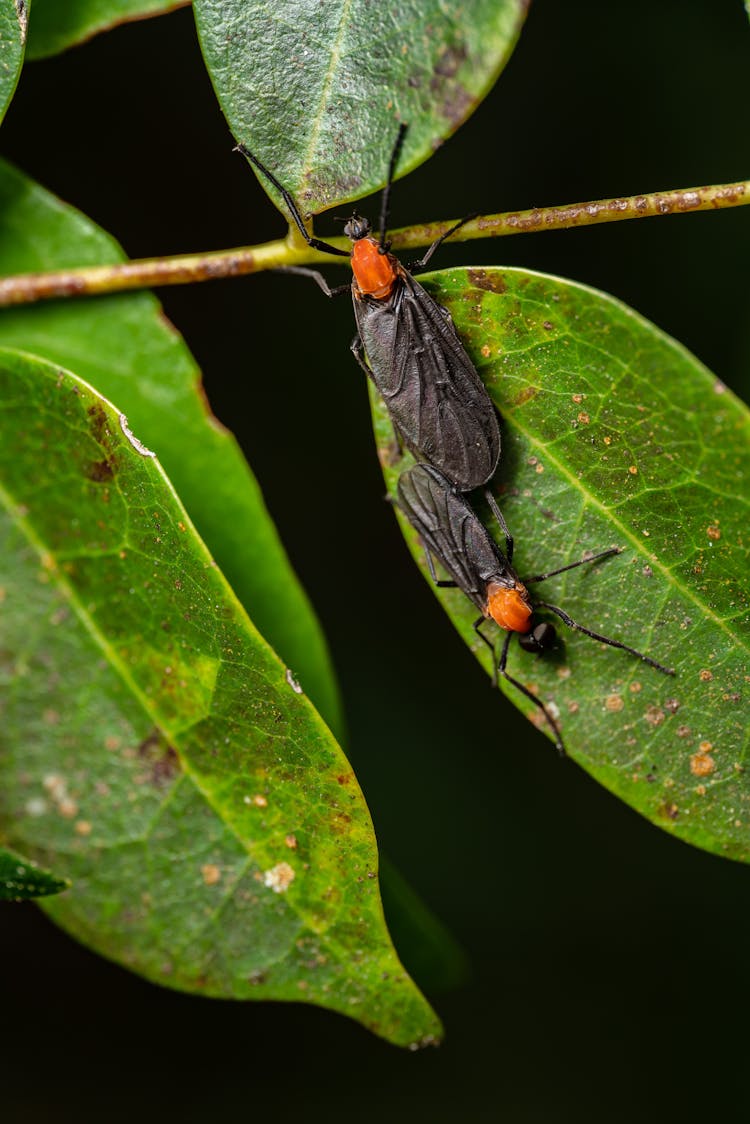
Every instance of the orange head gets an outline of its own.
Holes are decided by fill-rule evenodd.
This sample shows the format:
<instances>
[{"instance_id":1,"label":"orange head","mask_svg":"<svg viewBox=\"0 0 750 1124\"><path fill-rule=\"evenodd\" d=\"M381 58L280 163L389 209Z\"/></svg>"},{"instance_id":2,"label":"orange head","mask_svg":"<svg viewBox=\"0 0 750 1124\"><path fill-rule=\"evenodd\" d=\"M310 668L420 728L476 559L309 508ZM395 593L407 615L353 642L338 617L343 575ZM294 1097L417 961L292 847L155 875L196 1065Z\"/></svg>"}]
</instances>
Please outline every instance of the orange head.
<instances>
[{"instance_id":1,"label":"orange head","mask_svg":"<svg viewBox=\"0 0 750 1124\"><path fill-rule=\"evenodd\" d=\"M354 277L360 293L376 299L385 299L390 295L398 273L398 264L395 258L387 252L381 253L378 241L370 237L361 237L353 242L351 260Z\"/></svg>"},{"instance_id":2,"label":"orange head","mask_svg":"<svg viewBox=\"0 0 750 1124\"><path fill-rule=\"evenodd\" d=\"M498 582L488 582L485 615L493 619L502 630L526 634L531 627L532 608L526 588L522 583L517 581L513 587L507 587Z\"/></svg>"}]
</instances>

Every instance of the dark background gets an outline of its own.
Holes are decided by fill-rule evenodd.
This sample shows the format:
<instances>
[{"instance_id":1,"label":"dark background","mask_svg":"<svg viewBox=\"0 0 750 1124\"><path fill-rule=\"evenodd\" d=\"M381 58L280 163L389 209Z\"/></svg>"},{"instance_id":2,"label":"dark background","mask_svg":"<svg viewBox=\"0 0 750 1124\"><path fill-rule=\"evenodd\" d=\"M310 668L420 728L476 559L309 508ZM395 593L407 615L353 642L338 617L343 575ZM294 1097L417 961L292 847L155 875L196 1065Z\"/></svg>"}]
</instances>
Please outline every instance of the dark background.
<instances>
[{"instance_id":1,"label":"dark background","mask_svg":"<svg viewBox=\"0 0 750 1124\"><path fill-rule=\"evenodd\" d=\"M269 1119L395 1121L628 1122L737 1118L744 1111L750 986L750 872L674 841L608 795L495 695L412 565L386 505L370 432L365 386L350 357L351 313L295 279L265 276L161 291L166 310L199 360L214 409L237 432L330 641L347 709L351 757L368 799L381 845L466 949L471 968L466 985L434 1000L449 1033L440 1051L401 1053L339 1016L304 1006L222 1004L163 991L94 956L58 931L31 904L0 909L1 1016L0 1113L11 1124ZM664 0L642 8L591 0L536 0L516 51L492 94L453 139L394 192L393 224L740 179L750 174L747 124L750 27L740 0ZM2 131L2 153L114 234L133 257L253 243L283 234L283 222L237 155L203 69L189 9L120 29L56 59L28 66ZM679 339L740 394L748 392L747 274L750 210L741 209L444 248L439 264L520 264L583 281L615 294ZM290 438L282 451L273 440L269 417L281 420ZM291 321L299 347L291 367L287 348Z\"/></svg>"}]
</instances>

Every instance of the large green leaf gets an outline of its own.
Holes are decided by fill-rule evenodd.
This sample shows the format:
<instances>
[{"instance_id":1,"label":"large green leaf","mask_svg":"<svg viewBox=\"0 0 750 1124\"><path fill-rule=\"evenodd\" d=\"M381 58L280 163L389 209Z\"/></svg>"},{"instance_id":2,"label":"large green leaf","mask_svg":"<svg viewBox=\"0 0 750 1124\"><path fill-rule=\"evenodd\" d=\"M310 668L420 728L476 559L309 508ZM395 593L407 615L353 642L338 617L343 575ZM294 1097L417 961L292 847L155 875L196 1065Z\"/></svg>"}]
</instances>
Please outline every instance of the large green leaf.
<instances>
[{"instance_id":1,"label":"large green leaf","mask_svg":"<svg viewBox=\"0 0 750 1124\"><path fill-rule=\"evenodd\" d=\"M23 61L26 42L27 26L30 0L0 0L0 121L3 118L15 90Z\"/></svg>"},{"instance_id":2,"label":"large green leaf","mask_svg":"<svg viewBox=\"0 0 750 1124\"><path fill-rule=\"evenodd\" d=\"M234 135L266 162L309 214L365 195L383 184L399 121L410 125L399 169L401 174L423 162L473 111L499 74L516 42L527 6L526 0L470 0L460 5L447 5L435 0L403 0L394 12L386 5L365 0L331 0L327 3L256 0L195 0L194 6L205 59L220 102Z\"/></svg>"},{"instance_id":3,"label":"large green leaf","mask_svg":"<svg viewBox=\"0 0 750 1124\"><path fill-rule=\"evenodd\" d=\"M190 0L34 0L34 4L29 36L29 58L39 58L55 54L87 39L98 33L125 22L161 14L186 5Z\"/></svg>"},{"instance_id":4,"label":"large green leaf","mask_svg":"<svg viewBox=\"0 0 750 1124\"><path fill-rule=\"evenodd\" d=\"M11 346L40 355L74 370L120 406L146 445L156 450L204 540L259 630L284 658L335 732L341 737L340 707L326 646L313 612L291 569L256 482L233 438L210 414L200 387L200 372L181 338L164 319L157 301L148 293L137 293L83 302L62 301L25 308L3 310L0 316L0 346ZM4 274L124 260L124 255L112 238L79 212L61 202L7 164L0 162L0 273Z\"/></svg>"},{"instance_id":5,"label":"large green leaf","mask_svg":"<svg viewBox=\"0 0 750 1124\"><path fill-rule=\"evenodd\" d=\"M69 884L67 880L59 878L50 872L35 865L16 853L0 846L0 901L17 901L42 897L58 893L67 888Z\"/></svg>"},{"instance_id":6,"label":"large green leaf","mask_svg":"<svg viewBox=\"0 0 750 1124\"><path fill-rule=\"evenodd\" d=\"M750 427L745 407L685 349L615 299L573 283L519 269L452 269L425 282L450 311L504 419L504 446L495 490L516 543L515 565L522 577L550 570L615 544L625 552L594 567L578 569L531 588L534 595L562 606L575 620L649 654L678 672L670 679L632 657L560 627L563 641L557 658L542 659L512 646L508 669L558 713L568 752L600 781L657 824L701 847L739 859L750 859L750 773L746 772L748 643L748 525L750 514ZM459 590L436 591L463 637L489 672L490 654L471 628L477 610ZM376 401L376 431L386 462L393 430ZM540 711L506 683L506 694L537 722ZM386 473L391 490L404 463L391 458ZM425 559L409 527L406 535L423 569Z\"/></svg>"},{"instance_id":7,"label":"large green leaf","mask_svg":"<svg viewBox=\"0 0 750 1124\"><path fill-rule=\"evenodd\" d=\"M82 381L39 359L0 352L0 404L5 432L0 453L0 556L4 645L12 679L2 724L3 749L0 813L10 844L73 879L72 891L47 905L52 916L86 943L159 983L208 995L302 1000L342 1011L400 1045L411 1044L439 1033L438 1022L395 956L384 922L378 891L376 846L366 805L347 761L293 677L253 627L196 533L153 454L131 432L124 417Z\"/></svg>"}]
</instances>

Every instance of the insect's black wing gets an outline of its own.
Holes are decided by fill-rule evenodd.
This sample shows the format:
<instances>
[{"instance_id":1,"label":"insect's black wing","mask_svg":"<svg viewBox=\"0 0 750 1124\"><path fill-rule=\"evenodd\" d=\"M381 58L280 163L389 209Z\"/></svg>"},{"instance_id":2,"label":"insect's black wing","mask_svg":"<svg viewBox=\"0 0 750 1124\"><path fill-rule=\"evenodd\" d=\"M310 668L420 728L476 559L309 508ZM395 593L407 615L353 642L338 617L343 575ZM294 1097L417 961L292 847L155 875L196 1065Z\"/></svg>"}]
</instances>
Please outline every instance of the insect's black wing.
<instances>
[{"instance_id":1,"label":"insect's black wing","mask_svg":"<svg viewBox=\"0 0 750 1124\"><path fill-rule=\"evenodd\" d=\"M418 533L426 550L441 564L462 591L483 611L486 602L487 583L494 580L512 586L517 577L488 532L467 502L433 466L419 464L401 474L398 485L399 505Z\"/></svg>"},{"instance_id":2,"label":"insect's black wing","mask_svg":"<svg viewBox=\"0 0 750 1124\"><path fill-rule=\"evenodd\" d=\"M500 435L496 411L448 315L416 280L402 270L390 299L382 300L354 296L355 317L372 376L405 443L415 454L439 468L460 491L468 491L489 481L496 468L500 453Z\"/></svg>"}]
</instances>

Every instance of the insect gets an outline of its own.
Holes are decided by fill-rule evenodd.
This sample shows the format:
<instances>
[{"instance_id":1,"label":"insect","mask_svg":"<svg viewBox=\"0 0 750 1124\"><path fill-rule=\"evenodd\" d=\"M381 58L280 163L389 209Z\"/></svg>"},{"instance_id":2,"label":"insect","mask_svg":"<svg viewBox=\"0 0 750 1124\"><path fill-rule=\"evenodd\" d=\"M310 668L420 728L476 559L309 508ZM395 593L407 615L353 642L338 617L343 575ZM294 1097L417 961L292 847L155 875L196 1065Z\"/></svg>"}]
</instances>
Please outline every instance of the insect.
<instances>
[{"instance_id":1,"label":"insect","mask_svg":"<svg viewBox=\"0 0 750 1124\"><path fill-rule=\"evenodd\" d=\"M425 267L440 244L468 220L464 219L434 241L420 260L407 269L390 251L386 235L391 187L407 126L402 124L393 150L381 204L379 239L370 236L370 222L355 212L343 228L352 243L351 254L309 234L293 197L257 158L241 144L238 148L281 194L296 226L310 247L333 255L350 257L353 273L352 285L331 289L318 271L304 267L286 266L284 271L312 277L328 297L351 291L357 330L351 349L357 361L380 390L398 437L417 457L437 466L459 491L468 491L488 483L499 461L501 440L497 416L488 394L455 329L450 314L435 301L412 275Z\"/></svg>"},{"instance_id":2,"label":"insect","mask_svg":"<svg viewBox=\"0 0 750 1124\"><path fill-rule=\"evenodd\" d=\"M494 684L500 675L518 689L542 711L554 733L557 747L562 755L565 751L559 725L545 704L524 685L509 674L506 668L509 647L513 634L517 632L521 649L541 654L550 649L556 638L556 628L547 621L535 621L535 610L543 609L553 613L571 628L612 647L624 650L665 674L673 675L674 671L622 642L599 634L579 624L558 606L542 601L532 602L527 587L562 573L620 553L622 548L612 547L555 570L521 579L512 566L513 542L501 513L489 495L490 505L505 537L506 553L502 551L463 496L456 492L445 477L432 466L420 464L402 473L398 485L398 505L420 535L431 577L438 587L459 587L482 612L473 625L477 633L493 652ZM496 646L481 630L487 620L493 620L506 634L499 659L495 665ZM439 580L435 570L435 558L451 576L450 580Z\"/></svg>"}]
</instances>

